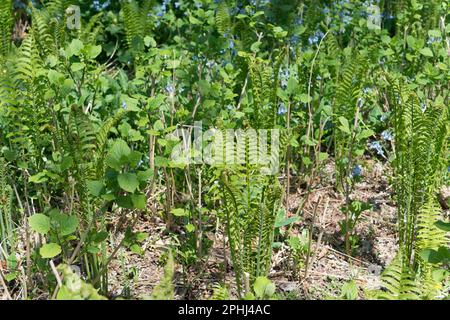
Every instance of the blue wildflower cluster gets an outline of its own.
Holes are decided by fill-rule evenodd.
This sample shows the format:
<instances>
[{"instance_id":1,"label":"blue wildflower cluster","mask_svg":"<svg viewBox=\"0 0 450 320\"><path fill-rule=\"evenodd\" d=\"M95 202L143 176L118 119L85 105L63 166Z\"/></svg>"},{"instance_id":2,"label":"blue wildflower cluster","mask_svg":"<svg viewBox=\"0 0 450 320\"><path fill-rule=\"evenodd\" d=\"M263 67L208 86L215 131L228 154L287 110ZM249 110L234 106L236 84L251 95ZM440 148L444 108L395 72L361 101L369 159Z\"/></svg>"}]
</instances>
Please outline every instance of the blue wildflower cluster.
<instances>
[{"instance_id":1,"label":"blue wildflower cluster","mask_svg":"<svg viewBox=\"0 0 450 320\"><path fill-rule=\"evenodd\" d=\"M369 144L369 149L376 151L377 155L384 157L385 157L385 154L383 148L380 143L379 141L374 141Z\"/></svg>"},{"instance_id":2,"label":"blue wildflower cluster","mask_svg":"<svg viewBox=\"0 0 450 320\"><path fill-rule=\"evenodd\" d=\"M291 75L289 68L280 68L279 77L281 85L281 86L284 90L287 86L288 81Z\"/></svg>"}]
</instances>

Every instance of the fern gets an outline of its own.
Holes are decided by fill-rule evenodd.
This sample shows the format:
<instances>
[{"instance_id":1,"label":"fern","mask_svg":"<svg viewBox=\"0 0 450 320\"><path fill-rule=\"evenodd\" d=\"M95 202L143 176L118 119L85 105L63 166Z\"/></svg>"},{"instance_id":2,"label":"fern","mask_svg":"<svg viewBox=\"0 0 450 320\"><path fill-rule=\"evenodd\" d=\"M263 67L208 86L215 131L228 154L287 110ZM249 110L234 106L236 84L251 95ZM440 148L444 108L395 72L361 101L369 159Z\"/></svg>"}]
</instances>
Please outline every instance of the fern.
<instances>
[{"instance_id":1,"label":"fern","mask_svg":"<svg viewBox=\"0 0 450 320\"><path fill-rule=\"evenodd\" d=\"M413 272L404 261L403 257L399 253L382 274L382 283L385 291L379 291L377 295L377 299L396 300L419 300L422 294L417 283Z\"/></svg>"},{"instance_id":2,"label":"fern","mask_svg":"<svg viewBox=\"0 0 450 320\"><path fill-rule=\"evenodd\" d=\"M402 259L402 269L400 269L398 259L389 267L390 272L390 279L395 279L396 288L403 288L407 285L409 290L415 285L420 291L422 298L433 298L438 295L441 285L433 276L434 266L420 258L419 253L425 249L437 249L448 242L443 231L437 228L434 224L443 217L436 194L443 181L446 163L445 158L448 152L448 140L450 136L448 121L448 108L439 97L434 101L420 102L417 94L401 86L398 80L388 79L391 85L390 90L390 99L393 106L393 122L395 137L395 156L394 165L396 200L397 204L400 252ZM417 272L418 276L413 284L411 277L411 272ZM398 296L403 292L398 290L394 293Z\"/></svg>"},{"instance_id":3,"label":"fern","mask_svg":"<svg viewBox=\"0 0 450 320\"><path fill-rule=\"evenodd\" d=\"M122 16L123 18L126 36L126 40L128 47L134 54L138 53L136 44L140 42L142 43L145 36L151 32L153 28L153 22L150 16L150 12L154 5L154 1L145 1L141 7L139 3L133 0L124 1L122 5Z\"/></svg>"},{"instance_id":4,"label":"fern","mask_svg":"<svg viewBox=\"0 0 450 320\"><path fill-rule=\"evenodd\" d=\"M224 172L222 176L223 190L223 200L225 208L228 235L233 263L239 294L242 294L248 273L251 282L259 276L267 276L270 268L275 218L279 209L282 193L282 189L276 178L256 175L247 169L247 173L230 173Z\"/></svg>"},{"instance_id":5,"label":"fern","mask_svg":"<svg viewBox=\"0 0 450 320\"><path fill-rule=\"evenodd\" d=\"M409 261L414 262L413 251L426 244L428 239L432 239L437 231L432 226L433 220L437 221L438 215L435 209L437 200L436 193L441 184L445 171L445 156L448 151L448 141L450 133L448 123L448 108L439 101L430 102L428 106L421 104L416 94L400 87L398 83L391 80L391 99L394 109L395 157L394 164L396 197L397 201L400 244L406 250L405 255ZM417 244L415 241L417 236L419 240ZM440 237L435 241L440 242Z\"/></svg>"},{"instance_id":6,"label":"fern","mask_svg":"<svg viewBox=\"0 0 450 320\"><path fill-rule=\"evenodd\" d=\"M6 56L9 52L11 45L11 37L13 29L13 10L12 12L13 6L13 0L0 0L0 56Z\"/></svg>"},{"instance_id":7,"label":"fern","mask_svg":"<svg viewBox=\"0 0 450 320\"><path fill-rule=\"evenodd\" d=\"M365 73L365 62L362 57L356 56L347 61L342 70L335 85L334 109L333 111L335 127L338 128L340 125L340 119L344 118L350 123L354 122L359 107L362 86ZM347 175L348 167L347 163L342 160L347 160L349 154L353 153L354 136L340 130L334 130L334 138L336 165L336 188L341 191L345 189L344 180Z\"/></svg>"},{"instance_id":8,"label":"fern","mask_svg":"<svg viewBox=\"0 0 450 320\"><path fill-rule=\"evenodd\" d=\"M230 295L229 290L225 285L222 285L218 283L215 283L213 287L213 293L211 299L212 300L228 300L230 299Z\"/></svg>"},{"instance_id":9,"label":"fern","mask_svg":"<svg viewBox=\"0 0 450 320\"><path fill-rule=\"evenodd\" d=\"M225 36L230 35L232 27L232 23L230 17L230 10L227 1L221 1L218 5L215 18L216 26L219 32L222 36Z\"/></svg>"}]
</instances>

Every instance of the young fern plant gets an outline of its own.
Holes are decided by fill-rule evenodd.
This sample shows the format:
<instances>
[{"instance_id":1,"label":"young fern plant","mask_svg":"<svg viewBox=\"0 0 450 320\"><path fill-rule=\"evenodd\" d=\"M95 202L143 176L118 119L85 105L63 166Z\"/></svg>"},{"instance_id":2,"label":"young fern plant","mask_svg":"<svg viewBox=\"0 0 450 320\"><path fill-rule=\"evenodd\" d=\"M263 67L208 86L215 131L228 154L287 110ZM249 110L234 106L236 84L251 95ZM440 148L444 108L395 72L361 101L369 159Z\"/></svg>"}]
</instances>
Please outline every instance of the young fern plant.
<instances>
[{"instance_id":1,"label":"young fern plant","mask_svg":"<svg viewBox=\"0 0 450 320\"><path fill-rule=\"evenodd\" d=\"M391 82L391 103L393 107L393 122L395 138L395 152L394 169L396 200L398 208L399 237L400 245L405 251L405 259L415 265L415 254L421 243L425 244L426 240L432 238L437 242L445 241L443 234L437 238L434 232L438 232L433 220L438 219L434 208L438 206L437 192L443 181L444 174L447 169L445 157L448 151L448 140L450 136L449 123L449 108L445 105L442 97L438 97L433 101L426 103L420 103L418 96L414 93L402 87L397 82Z\"/></svg>"},{"instance_id":2,"label":"young fern plant","mask_svg":"<svg viewBox=\"0 0 450 320\"><path fill-rule=\"evenodd\" d=\"M363 139L357 139L360 130L359 126L361 115L362 100L361 95L365 69L364 64L364 60L359 56L349 58L343 69L335 85L336 91L334 99L333 120L336 126L334 133L334 140L336 164L336 187L338 191L342 191L348 193L347 189L351 187L347 180L357 160L357 157L362 155L364 149L358 148ZM368 135L366 130L363 138L367 139Z\"/></svg>"},{"instance_id":3,"label":"young fern plant","mask_svg":"<svg viewBox=\"0 0 450 320\"><path fill-rule=\"evenodd\" d=\"M388 77L390 84L390 101L393 111L393 123L395 139L395 158L393 162L395 195L397 206L397 213L399 237L399 252L398 257L387 269L385 273L389 274L389 279L395 279L395 288L398 292L402 287L402 281L405 277L410 278L410 272L419 274L414 280L421 298L434 298L439 292L441 285L433 276L433 265L419 256L421 250L428 249L436 250L448 242L443 231L436 226L436 222L441 219L442 213L437 197L437 193L442 183L447 168L448 142L450 137L449 122L449 109L440 95L432 101L420 102L418 95L400 84L398 80L394 80ZM385 279L384 284L390 284ZM396 266L400 264L401 259L402 267Z\"/></svg>"},{"instance_id":4,"label":"young fern plant","mask_svg":"<svg viewBox=\"0 0 450 320\"><path fill-rule=\"evenodd\" d=\"M336 189L345 195L345 204L341 209L345 216L344 220L340 222L341 232L344 237L346 251L350 256L353 248L357 246L358 237L355 233L355 227L363 211L371 209L370 205L351 199L350 197L354 190L355 184L361 179L360 175L361 169L358 162L364 153L367 139L375 133L371 129L364 128L363 100L361 96L362 86L365 74L365 61L359 55L347 62L336 85L335 107L333 113L335 126L334 135L336 166Z\"/></svg>"},{"instance_id":5,"label":"young fern plant","mask_svg":"<svg viewBox=\"0 0 450 320\"><path fill-rule=\"evenodd\" d=\"M0 61L2 56L6 56L9 52L11 45L11 37L13 29L13 25L14 21L13 16L13 0L0 0Z\"/></svg>"},{"instance_id":6,"label":"young fern plant","mask_svg":"<svg viewBox=\"0 0 450 320\"><path fill-rule=\"evenodd\" d=\"M226 171L222 173L223 195L224 210L226 215L226 226L239 297L244 293L248 293L251 283L259 276L267 276L270 269L275 220L281 204L282 189L276 177L259 175L254 170L248 169L241 172L234 172Z\"/></svg>"}]
</instances>

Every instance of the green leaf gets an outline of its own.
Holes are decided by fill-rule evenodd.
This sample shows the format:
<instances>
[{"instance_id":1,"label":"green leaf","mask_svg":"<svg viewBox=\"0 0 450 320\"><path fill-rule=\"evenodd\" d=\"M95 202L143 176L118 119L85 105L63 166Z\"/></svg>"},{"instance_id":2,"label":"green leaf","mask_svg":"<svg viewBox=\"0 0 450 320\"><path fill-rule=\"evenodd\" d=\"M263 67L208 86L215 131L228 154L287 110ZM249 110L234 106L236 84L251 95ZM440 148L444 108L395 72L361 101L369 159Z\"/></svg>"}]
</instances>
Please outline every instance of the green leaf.
<instances>
[{"instance_id":1,"label":"green leaf","mask_svg":"<svg viewBox=\"0 0 450 320\"><path fill-rule=\"evenodd\" d=\"M129 173L121 173L117 178L118 183L121 188L126 191L131 193L135 191L139 186L139 182L135 174Z\"/></svg>"},{"instance_id":2,"label":"green leaf","mask_svg":"<svg viewBox=\"0 0 450 320\"><path fill-rule=\"evenodd\" d=\"M257 297L261 299L266 298L270 298L275 292L275 286L270 280L265 277L257 277L253 286L256 296Z\"/></svg>"},{"instance_id":3,"label":"green leaf","mask_svg":"<svg viewBox=\"0 0 450 320\"><path fill-rule=\"evenodd\" d=\"M158 120L154 123L153 128L153 129L157 131L161 131L164 130L164 125L161 120Z\"/></svg>"},{"instance_id":4,"label":"green leaf","mask_svg":"<svg viewBox=\"0 0 450 320\"><path fill-rule=\"evenodd\" d=\"M39 252L42 258L52 258L60 254L62 250L61 249L60 245L59 245L55 243L47 243L49 244L45 244L40 248Z\"/></svg>"},{"instance_id":5,"label":"green leaf","mask_svg":"<svg viewBox=\"0 0 450 320\"><path fill-rule=\"evenodd\" d=\"M73 63L71 66L71 70L74 72L76 72L84 69L86 65L84 63L80 63L76 62L78 63Z\"/></svg>"},{"instance_id":6,"label":"green leaf","mask_svg":"<svg viewBox=\"0 0 450 320\"><path fill-rule=\"evenodd\" d=\"M297 80L295 78L291 77L292 78L289 78L287 85L287 93L291 95L296 94L299 89L299 84Z\"/></svg>"},{"instance_id":7,"label":"green leaf","mask_svg":"<svg viewBox=\"0 0 450 320\"><path fill-rule=\"evenodd\" d=\"M435 250L431 249L424 249L426 250L422 250L419 254L422 259L426 262L433 264L437 264L442 262L443 261L443 257Z\"/></svg>"},{"instance_id":8,"label":"green leaf","mask_svg":"<svg viewBox=\"0 0 450 320\"><path fill-rule=\"evenodd\" d=\"M79 56L84 46L82 42L80 40L76 39L74 39L69 45L67 50L66 51L67 55L69 58L74 55L77 56Z\"/></svg>"},{"instance_id":9,"label":"green leaf","mask_svg":"<svg viewBox=\"0 0 450 320\"><path fill-rule=\"evenodd\" d=\"M187 224L186 227L186 231L189 233L191 233L195 230L195 226L192 224Z\"/></svg>"},{"instance_id":10,"label":"green leaf","mask_svg":"<svg viewBox=\"0 0 450 320\"><path fill-rule=\"evenodd\" d=\"M263 42L258 41L256 42L255 42L251 45L250 50L255 53L259 52L260 51L260 47L262 43Z\"/></svg>"},{"instance_id":11,"label":"green leaf","mask_svg":"<svg viewBox=\"0 0 450 320\"><path fill-rule=\"evenodd\" d=\"M127 196L118 196L116 200L117 205L122 208L131 209L133 208L133 204L130 195L125 195Z\"/></svg>"},{"instance_id":12,"label":"green leaf","mask_svg":"<svg viewBox=\"0 0 450 320\"><path fill-rule=\"evenodd\" d=\"M209 82L205 80L199 80L198 83L199 88L201 93L203 96L208 95L211 89L211 86Z\"/></svg>"},{"instance_id":13,"label":"green leaf","mask_svg":"<svg viewBox=\"0 0 450 320\"><path fill-rule=\"evenodd\" d=\"M47 74L47 76L51 84L53 84L57 85L61 83L64 79L65 78L64 74L61 73L57 71L53 70L49 70Z\"/></svg>"},{"instance_id":14,"label":"green leaf","mask_svg":"<svg viewBox=\"0 0 450 320\"><path fill-rule=\"evenodd\" d=\"M58 211L57 209L51 213L50 214L51 222L54 224L52 225L57 227L57 232L62 236L66 236L71 234L75 232L79 224L78 218L76 216L72 215L63 214Z\"/></svg>"},{"instance_id":15,"label":"green leaf","mask_svg":"<svg viewBox=\"0 0 450 320\"><path fill-rule=\"evenodd\" d=\"M307 94L301 94L300 97L300 101L303 103L308 103L312 101L312 98Z\"/></svg>"},{"instance_id":16,"label":"green leaf","mask_svg":"<svg viewBox=\"0 0 450 320\"><path fill-rule=\"evenodd\" d=\"M97 181L93 180L95 181L87 181L87 187L91 195L97 197L101 195L104 188L104 185L102 181Z\"/></svg>"},{"instance_id":17,"label":"green leaf","mask_svg":"<svg viewBox=\"0 0 450 320\"><path fill-rule=\"evenodd\" d=\"M48 181L48 175L47 177L46 172L40 172L34 175L29 177L29 182L33 183L37 183L37 184Z\"/></svg>"},{"instance_id":18,"label":"green leaf","mask_svg":"<svg viewBox=\"0 0 450 320\"><path fill-rule=\"evenodd\" d=\"M105 231L101 231L96 233L92 236L92 241L96 243L98 243L102 242L107 239L109 234Z\"/></svg>"},{"instance_id":19,"label":"green leaf","mask_svg":"<svg viewBox=\"0 0 450 320\"><path fill-rule=\"evenodd\" d=\"M430 37L439 38L442 36L441 31L439 30L433 29L435 30L430 30L429 29L428 34Z\"/></svg>"},{"instance_id":20,"label":"green leaf","mask_svg":"<svg viewBox=\"0 0 450 320\"><path fill-rule=\"evenodd\" d=\"M422 49L421 48L420 53L423 55L429 57L433 57L433 53L430 48L427 47Z\"/></svg>"},{"instance_id":21,"label":"green leaf","mask_svg":"<svg viewBox=\"0 0 450 320\"><path fill-rule=\"evenodd\" d=\"M44 235L48 233L50 230L51 225L50 222L50 218L43 214L35 214L28 218L30 228L34 231Z\"/></svg>"},{"instance_id":22,"label":"green leaf","mask_svg":"<svg viewBox=\"0 0 450 320\"><path fill-rule=\"evenodd\" d=\"M138 232L135 234L135 238L136 242L141 243L149 237L149 234L144 232Z\"/></svg>"},{"instance_id":23,"label":"green leaf","mask_svg":"<svg viewBox=\"0 0 450 320\"><path fill-rule=\"evenodd\" d=\"M87 45L85 49L87 57L90 59L94 59L101 53L102 49L101 45Z\"/></svg>"},{"instance_id":24,"label":"green leaf","mask_svg":"<svg viewBox=\"0 0 450 320\"><path fill-rule=\"evenodd\" d=\"M100 253L100 248L96 246L90 245L89 245L86 250L87 250L87 252L94 254L98 253L99 251Z\"/></svg>"},{"instance_id":25,"label":"green leaf","mask_svg":"<svg viewBox=\"0 0 450 320\"><path fill-rule=\"evenodd\" d=\"M157 44L153 37L147 36L144 37L144 42L145 46L150 47L156 47Z\"/></svg>"},{"instance_id":26,"label":"green leaf","mask_svg":"<svg viewBox=\"0 0 450 320\"><path fill-rule=\"evenodd\" d=\"M5 274L4 277L7 282L9 282L17 278L18 277L18 273L16 272L10 272L12 273Z\"/></svg>"},{"instance_id":27,"label":"green leaf","mask_svg":"<svg viewBox=\"0 0 450 320\"><path fill-rule=\"evenodd\" d=\"M329 157L328 153L324 152L320 152L319 155L318 159L320 160L318 161L324 161L328 159Z\"/></svg>"},{"instance_id":28,"label":"green leaf","mask_svg":"<svg viewBox=\"0 0 450 320\"><path fill-rule=\"evenodd\" d=\"M127 144L124 140L118 139L120 140L115 141L109 152L109 153L105 161L107 165L119 171L120 170L122 165L127 163L129 157L131 153L131 150Z\"/></svg>"},{"instance_id":29,"label":"green leaf","mask_svg":"<svg viewBox=\"0 0 450 320\"><path fill-rule=\"evenodd\" d=\"M364 130L357 134L356 139L359 140L363 140L368 138L374 135L374 131L373 131L369 129L365 130Z\"/></svg>"},{"instance_id":30,"label":"green leaf","mask_svg":"<svg viewBox=\"0 0 450 320\"><path fill-rule=\"evenodd\" d=\"M137 244L132 244L130 247L130 249L133 253L141 255L143 255L144 252L142 248Z\"/></svg>"},{"instance_id":31,"label":"green leaf","mask_svg":"<svg viewBox=\"0 0 450 320\"><path fill-rule=\"evenodd\" d=\"M171 212L173 215L178 217L187 216L189 215L189 212L182 208L174 208L176 209L172 209Z\"/></svg>"},{"instance_id":32,"label":"green leaf","mask_svg":"<svg viewBox=\"0 0 450 320\"><path fill-rule=\"evenodd\" d=\"M441 221L437 221L435 224L435 226L444 231L450 232L450 222L448 223Z\"/></svg>"},{"instance_id":33,"label":"green leaf","mask_svg":"<svg viewBox=\"0 0 450 320\"><path fill-rule=\"evenodd\" d=\"M200 20L196 18L192 15L189 15L189 20L190 24L197 25L202 24Z\"/></svg>"},{"instance_id":34,"label":"green leaf","mask_svg":"<svg viewBox=\"0 0 450 320\"><path fill-rule=\"evenodd\" d=\"M341 116L340 118L339 116L339 121L341 124L342 125L338 128L342 131L348 134L351 134L349 123L347 119L345 117Z\"/></svg>"},{"instance_id":35,"label":"green leaf","mask_svg":"<svg viewBox=\"0 0 450 320\"><path fill-rule=\"evenodd\" d=\"M146 203L147 199L145 195L143 194L132 194L131 197L133 205L136 209L142 210L146 208Z\"/></svg>"},{"instance_id":36,"label":"green leaf","mask_svg":"<svg viewBox=\"0 0 450 320\"><path fill-rule=\"evenodd\" d=\"M138 171L137 174L139 181L140 181L144 182L149 180L153 177L154 173L154 171L150 169L143 171Z\"/></svg>"}]
</instances>

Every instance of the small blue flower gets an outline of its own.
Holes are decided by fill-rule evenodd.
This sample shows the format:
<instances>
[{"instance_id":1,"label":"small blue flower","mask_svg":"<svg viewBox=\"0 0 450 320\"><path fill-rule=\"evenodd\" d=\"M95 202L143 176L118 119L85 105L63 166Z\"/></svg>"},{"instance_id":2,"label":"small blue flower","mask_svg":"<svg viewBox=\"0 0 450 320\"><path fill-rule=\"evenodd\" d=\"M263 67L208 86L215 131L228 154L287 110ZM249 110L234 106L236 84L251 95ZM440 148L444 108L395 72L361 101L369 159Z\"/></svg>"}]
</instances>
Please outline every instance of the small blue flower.
<instances>
[{"instance_id":1,"label":"small blue flower","mask_svg":"<svg viewBox=\"0 0 450 320\"><path fill-rule=\"evenodd\" d=\"M127 109L127 105L125 101L123 101L122 104L122 108L126 110Z\"/></svg>"},{"instance_id":2,"label":"small blue flower","mask_svg":"<svg viewBox=\"0 0 450 320\"><path fill-rule=\"evenodd\" d=\"M362 169L360 165L356 165L352 170L351 176L354 177L360 177L362 173Z\"/></svg>"},{"instance_id":3,"label":"small blue flower","mask_svg":"<svg viewBox=\"0 0 450 320\"><path fill-rule=\"evenodd\" d=\"M175 89L173 85L172 84L168 84L165 89L166 89L167 92L171 94L172 93L174 93Z\"/></svg>"},{"instance_id":4,"label":"small blue flower","mask_svg":"<svg viewBox=\"0 0 450 320\"><path fill-rule=\"evenodd\" d=\"M279 106L278 110L278 114L281 115L285 114L287 111L287 110L284 104L280 103Z\"/></svg>"},{"instance_id":5,"label":"small blue flower","mask_svg":"<svg viewBox=\"0 0 450 320\"><path fill-rule=\"evenodd\" d=\"M387 130L386 130L381 133L381 135L382 139L386 141L392 141L393 137L391 132Z\"/></svg>"},{"instance_id":6,"label":"small blue flower","mask_svg":"<svg viewBox=\"0 0 450 320\"><path fill-rule=\"evenodd\" d=\"M375 150L377 154L384 157L384 151L381 145L378 141L374 141L369 144L369 147L371 150Z\"/></svg>"},{"instance_id":7,"label":"small blue flower","mask_svg":"<svg viewBox=\"0 0 450 320\"><path fill-rule=\"evenodd\" d=\"M319 38L316 36L310 36L308 40L309 44L311 45L315 44L319 42Z\"/></svg>"}]
</instances>

